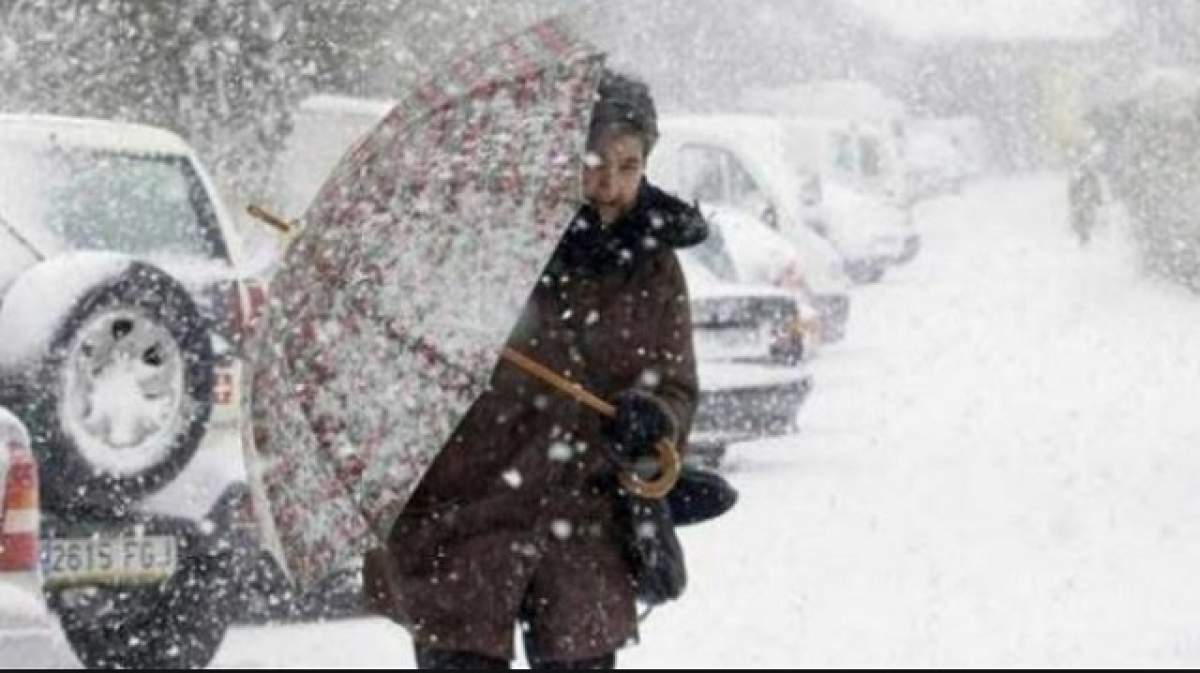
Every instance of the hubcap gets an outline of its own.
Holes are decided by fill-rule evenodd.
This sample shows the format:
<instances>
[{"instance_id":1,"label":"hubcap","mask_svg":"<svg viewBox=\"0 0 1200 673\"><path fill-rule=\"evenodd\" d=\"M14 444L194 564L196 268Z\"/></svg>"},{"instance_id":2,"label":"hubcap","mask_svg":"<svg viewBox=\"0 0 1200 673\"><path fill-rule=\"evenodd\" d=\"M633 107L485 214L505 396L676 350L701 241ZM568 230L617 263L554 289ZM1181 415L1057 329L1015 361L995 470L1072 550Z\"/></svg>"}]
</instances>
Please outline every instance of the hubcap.
<instances>
[{"instance_id":1,"label":"hubcap","mask_svg":"<svg viewBox=\"0 0 1200 673\"><path fill-rule=\"evenodd\" d=\"M61 410L65 428L85 458L96 470L116 476L127 476L140 473L164 460L190 409L190 398L185 394L183 353L172 334L156 321L136 311L120 309L100 313L92 317L79 331L70 348L65 371Z\"/></svg>"}]
</instances>

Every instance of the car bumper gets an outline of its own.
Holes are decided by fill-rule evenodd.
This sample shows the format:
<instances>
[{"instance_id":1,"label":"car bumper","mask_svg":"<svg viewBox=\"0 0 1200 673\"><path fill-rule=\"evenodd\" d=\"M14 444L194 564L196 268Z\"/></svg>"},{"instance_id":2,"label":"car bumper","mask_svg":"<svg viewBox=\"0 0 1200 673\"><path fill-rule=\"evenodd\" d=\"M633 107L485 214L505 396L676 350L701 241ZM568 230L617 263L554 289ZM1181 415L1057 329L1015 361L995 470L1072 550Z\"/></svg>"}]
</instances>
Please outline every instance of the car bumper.
<instances>
[{"instance_id":1,"label":"car bumper","mask_svg":"<svg viewBox=\"0 0 1200 673\"><path fill-rule=\"evenodd\" d=\"M701 391L688 446L699 452L712 451L729 443L790 434L796 431L798 410L813 386L812 377L801 369L776 367L758 367L730 365L718 369L719 375L710 376L707 384L705 375L721 366L701 362Z\"/></svg>"}]
</instances>

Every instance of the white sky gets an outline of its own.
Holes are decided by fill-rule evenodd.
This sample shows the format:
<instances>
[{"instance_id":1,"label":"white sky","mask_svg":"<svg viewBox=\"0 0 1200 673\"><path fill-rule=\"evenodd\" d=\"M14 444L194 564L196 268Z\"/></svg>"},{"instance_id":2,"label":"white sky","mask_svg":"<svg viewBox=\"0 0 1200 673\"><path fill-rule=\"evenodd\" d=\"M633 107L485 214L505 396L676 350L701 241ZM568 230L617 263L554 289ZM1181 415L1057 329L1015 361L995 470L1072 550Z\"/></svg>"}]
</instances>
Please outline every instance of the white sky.
<instances>
[{"instance_id":1,"label":"white sky","mask_svg":"<svg viewBox=\"0 0 1200 673\"><path fill-rule=\"evenodd\" d=\"M871 12L892 23L899 34L918 39L931 39L964 37L998 39L1047 38L1077 39L1103 36L1112 30L1120 19L1120 9L1110 0L852 0Z\"/></svg>"}]
</instances>

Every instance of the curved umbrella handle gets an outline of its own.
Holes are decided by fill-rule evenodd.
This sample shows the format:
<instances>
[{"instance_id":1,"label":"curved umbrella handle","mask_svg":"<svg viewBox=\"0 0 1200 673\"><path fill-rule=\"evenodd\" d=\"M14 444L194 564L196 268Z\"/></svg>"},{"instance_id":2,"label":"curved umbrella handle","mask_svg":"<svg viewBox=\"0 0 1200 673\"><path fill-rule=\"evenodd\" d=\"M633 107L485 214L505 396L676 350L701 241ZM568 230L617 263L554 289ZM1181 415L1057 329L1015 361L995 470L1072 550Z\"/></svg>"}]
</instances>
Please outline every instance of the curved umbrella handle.
<instances>
[{"instance_id":1,"label":"curved umbrella handle","mask_svg":"<svg viewBox=\"0 0 1200 673\"><path fill-rule=\"evenodd\" d=\"M673 442L664 439L659 441L657 445L660 473L658 477L650 481L646 481L628 471L620 473L619 478L621 485L631 493L640 497L652 499L661 499L666 497L676 484L682 469L682 461Z\"/></svg>"},{"instance_id":2,"label":"curved umbrella handle","mask_svg":"<svg viewBox=\"0 0 1200 673\"><path fill-rule=\"evenodd\" d=\"M512 348L505 348L501 354L501 358L531 376L564 393L608 418L616 417L616 407L596 396L577 384L549 369L540 363ZM682 462L674 443L664 439L657 444L660 473L657 478L647 481L627 472L622 472L619 477L622 486L634 495L652 499L662 499L670 492L678 480L682 467Z\"/></svg>"}]
</instances>

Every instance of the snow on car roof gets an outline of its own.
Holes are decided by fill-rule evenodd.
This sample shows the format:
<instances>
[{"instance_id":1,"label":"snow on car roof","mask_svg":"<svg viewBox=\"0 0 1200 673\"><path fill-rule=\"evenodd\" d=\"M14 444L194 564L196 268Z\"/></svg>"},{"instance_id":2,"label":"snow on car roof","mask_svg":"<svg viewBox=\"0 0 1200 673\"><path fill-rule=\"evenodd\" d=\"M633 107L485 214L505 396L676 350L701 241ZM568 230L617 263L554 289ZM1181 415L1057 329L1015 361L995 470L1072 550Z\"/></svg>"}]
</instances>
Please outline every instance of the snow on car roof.
<instances>
[{"instance_id":1,"label":"snow on car roof","mask_svg":"<svg viewBox=\"0 0 1200 673\"><path fill-rule=\"evenodd\" d=\"M794 172L780 154L784 138L783 128L777 120L762 115L740 114L722 114L718 115L686 115L665 117L659 121L663 141L677 144L707 142L733 149L763 187L771 192L771 199L784 217L796 218L795 205L788 196L797 192L793 181Z\"/></svg>"},{"instance_id":2,"label":"snow on car roof","mask_svg":"<svg viewBox=\"0 0 1200 673\"><path fill-rule=\"evenodd\" d=\"M141 124L88 118L35 114L0 114L0 142L9 141L30 144L43 144L138 154L183 157L190 161L209 197L231 261L237 266L241 265L245 253L228 209L211 177L186 140L173 132L162 128Z\"/></svg>"},{"instance_id":3,"label":"snow on car roof","mask_svg":"<svg viewBox=\"0 0 1200 673\"><path fill-rule=\"evenodd\" d=\"M681 250L677 254L686 279L690 299L716 299L734 297L780 297L793 300L794 296L790 292L774 286L752 283L732 283L721 280L716 276L701 262L694 257L694 253L688 250Z\"/></svg>"},{"instance_id":4,"label":"snow on car roof","mask_svg":"<svg viewBox=\"0 0 1200 673\"><path fill-rule=\"evenodd\" d=\"M139 124L92 119L44 115L0 114L0 140L13 140L27 142L40 140L69 146L119 150L140 153L191 155L191 149L181 137L164 129Z\"/></svg>"},{"instance_id":5,"label":"snow on car roof","mask_svg":"<svg viewBox=\"0 0 1200 673\"><path fill-rule=\"evenodd\" d=\"M768 116L749 114L718 114L716 115L681 115L664 117L660 122L664 137L669 131L685 133L692 136L706 136L723 143L746 149L756 149L760 151L766 147L778 147L778 142L782 135L782 130L777 121Z\"/></svg>"},{"instance_id":6,"label":"snow on car roof","mask_svg":"<svg viewBox=\"0 0 1200 673\"><path fill-rule=\"evenodd\" d=\"M299 105L297 109L318 112L329 112L353 114L373 117L377 120L390 111L398 103L394 101L369 99L327 94L319 94L305 98Z\"/></svg>"}]
</instances>

